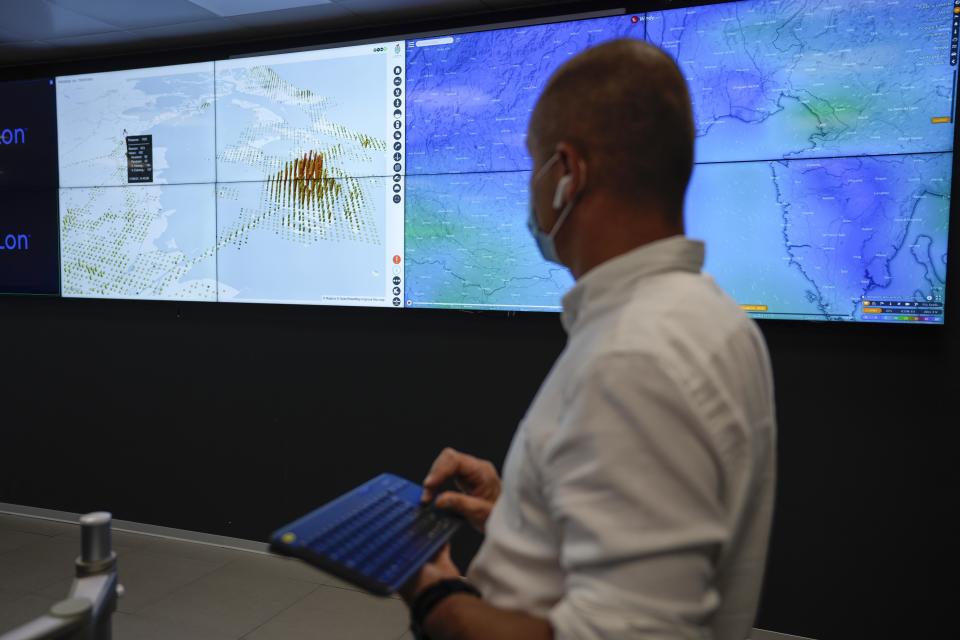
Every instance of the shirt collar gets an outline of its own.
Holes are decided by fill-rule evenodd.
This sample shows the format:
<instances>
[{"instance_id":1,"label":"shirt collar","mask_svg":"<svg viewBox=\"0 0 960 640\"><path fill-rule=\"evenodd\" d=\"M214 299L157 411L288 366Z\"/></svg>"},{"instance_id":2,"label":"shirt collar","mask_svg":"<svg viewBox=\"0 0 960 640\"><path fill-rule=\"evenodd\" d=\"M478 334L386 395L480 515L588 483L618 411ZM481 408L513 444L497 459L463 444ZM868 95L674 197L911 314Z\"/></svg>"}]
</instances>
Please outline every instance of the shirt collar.
<instances>
[{"instance_id":1,"label":"shirt collar","mask_svg":"<svg viewBox=\"0 0 960 640\"><path fill-rule=\"evenodd\" d=\"M587 311L608 294L616 291L640 279L672 271L700 272L704 264L705 244L681 235L677 235L641 246L596 266L581 277L573 288L563 297L562 323L568 333L572 333L578 324L588 315Z\"/></svg>"}]
</instances>

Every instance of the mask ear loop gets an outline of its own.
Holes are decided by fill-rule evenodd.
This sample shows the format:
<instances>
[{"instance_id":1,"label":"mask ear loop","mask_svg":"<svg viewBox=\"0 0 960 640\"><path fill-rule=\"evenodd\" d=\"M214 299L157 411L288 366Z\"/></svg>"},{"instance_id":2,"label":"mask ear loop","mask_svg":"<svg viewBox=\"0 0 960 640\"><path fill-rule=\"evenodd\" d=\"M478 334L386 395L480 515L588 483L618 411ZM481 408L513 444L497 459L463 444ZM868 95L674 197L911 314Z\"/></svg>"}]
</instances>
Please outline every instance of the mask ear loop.
<instances>
[{"instance_id":1,"label":"mask ear loop","mask_svg":"<svg viewBox=\"0 0 960 640\"><path fill-rule=\"evenodd\" d=\"M534 175L533 182L535 182L541 178L552 166L555 163L559 160L559 153L555 153Z\"/></svg>"}]
</instances>

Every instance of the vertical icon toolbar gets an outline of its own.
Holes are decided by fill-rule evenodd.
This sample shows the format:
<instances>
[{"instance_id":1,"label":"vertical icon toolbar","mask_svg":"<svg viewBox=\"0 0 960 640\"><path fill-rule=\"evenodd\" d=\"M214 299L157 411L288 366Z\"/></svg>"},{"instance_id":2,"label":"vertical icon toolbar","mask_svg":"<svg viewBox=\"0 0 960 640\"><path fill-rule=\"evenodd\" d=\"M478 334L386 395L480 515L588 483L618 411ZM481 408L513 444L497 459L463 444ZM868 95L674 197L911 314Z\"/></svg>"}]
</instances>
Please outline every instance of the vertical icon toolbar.
<instances>
[{"instance_id":1,"label":"vertical icon toolbar","mask_svg":"<svg viewBox=\"0 0 960 640\"><path fill-rule=\"evenodd\" d=\"M952 66L957 66L958 62L958 51L960 51L960 27L960 0L954 0L952 29L951 32L951 39L950 60Z\"/></svg>"},{"instance_id":2,"label":"vertical icon toolbar","mask_svg":"<svg viewBox=\"0 0 960 640\"><path fill-rule=\"evenodd\" d=\"M387 191L388 207L392 207L392 224L399 224L399 233L402 238L403 231L405 178L404 174L405 100L405 48L402 43L397 43L392 52L387 91L389 125L393 138L392 146L388 146L386 167L387 173L391 178ZM398 243L394 247L387 273L387 296L394 307L402 307L404 277L402 261L403 247Z\"/></svg>"}]
</instances>

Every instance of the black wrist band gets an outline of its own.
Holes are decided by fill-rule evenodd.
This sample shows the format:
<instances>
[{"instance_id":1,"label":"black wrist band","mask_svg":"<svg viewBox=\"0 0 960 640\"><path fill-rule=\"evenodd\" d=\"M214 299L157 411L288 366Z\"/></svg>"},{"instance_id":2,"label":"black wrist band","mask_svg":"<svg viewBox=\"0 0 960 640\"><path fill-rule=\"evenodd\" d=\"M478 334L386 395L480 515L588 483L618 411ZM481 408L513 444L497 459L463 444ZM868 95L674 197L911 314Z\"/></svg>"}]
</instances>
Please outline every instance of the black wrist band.
<instances>
[{"instance_id":1,"label":"black wrist band","mask_svg":"<svg viewBox=\"0 0 960 640\"><path fill-rule=\"evenodd\" d=\"M456 593L466 593L481 598L479 590L464 579L454 578L440 581L431 585L418 594L411 605L411 630L416 638L425 638L422 631L424 621L432 610L443 600Z\"/></svg>"}]
</instances>

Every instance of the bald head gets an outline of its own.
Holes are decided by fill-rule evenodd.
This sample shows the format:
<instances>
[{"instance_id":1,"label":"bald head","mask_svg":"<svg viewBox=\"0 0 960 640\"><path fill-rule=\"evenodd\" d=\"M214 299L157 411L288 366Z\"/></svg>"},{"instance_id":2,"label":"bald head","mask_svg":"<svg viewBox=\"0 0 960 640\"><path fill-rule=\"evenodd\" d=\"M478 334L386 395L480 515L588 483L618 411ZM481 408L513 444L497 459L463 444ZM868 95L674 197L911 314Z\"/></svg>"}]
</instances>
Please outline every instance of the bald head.
<instances>
[{"instance_id":1,"label":"bald head","mask_svg":"<svg viewBox=\"0 0 960 640\"><path fill-rule=\"evenodd\" d=\"M533 153L541 159L549 157L561 141L577 148L589 168L588 189L599 190L626 203L641 203L655 206L681 224L684 196L692 172L695 134L691 103L685 80L675 62L660 49L639 40L617 40L593 48L571 59L556 71L548 83L532 115L528 142Z\"/></svg>"}]
</instances>

